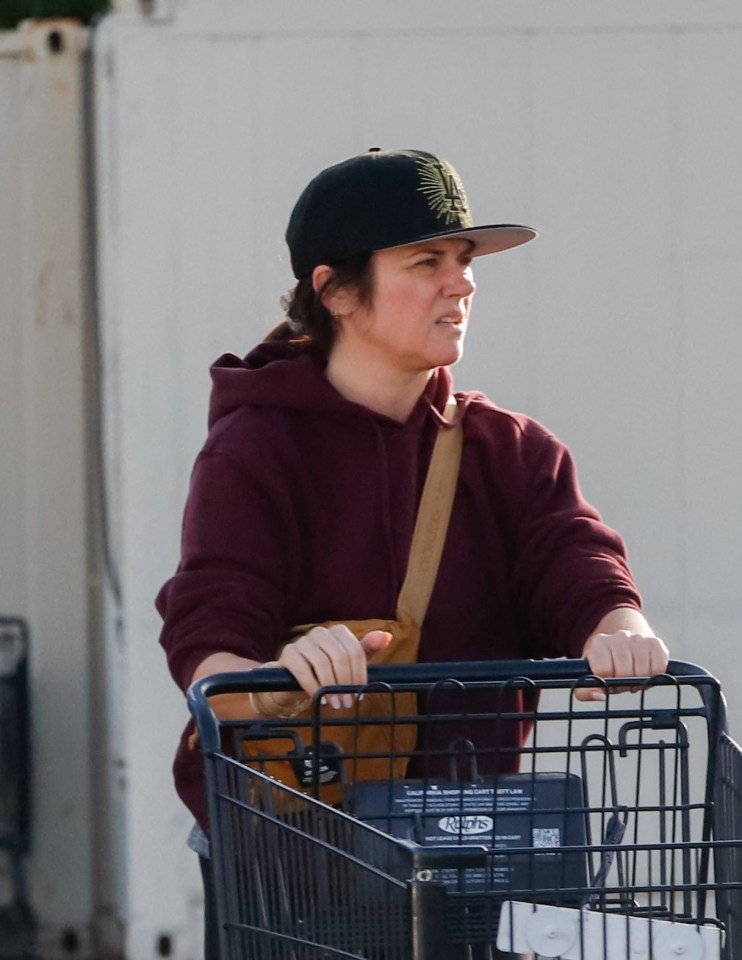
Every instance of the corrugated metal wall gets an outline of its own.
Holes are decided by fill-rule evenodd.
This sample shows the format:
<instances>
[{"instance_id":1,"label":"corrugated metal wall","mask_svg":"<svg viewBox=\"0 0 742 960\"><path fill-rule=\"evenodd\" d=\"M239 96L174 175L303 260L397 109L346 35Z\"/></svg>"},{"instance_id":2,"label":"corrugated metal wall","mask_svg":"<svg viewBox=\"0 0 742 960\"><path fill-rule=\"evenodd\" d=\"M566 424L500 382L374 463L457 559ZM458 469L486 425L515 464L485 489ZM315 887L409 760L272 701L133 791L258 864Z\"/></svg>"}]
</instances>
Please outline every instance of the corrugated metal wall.
<instances>
[{"instance_id":1,"label":"corrugated metal wall","mask_svg":"<svg viewBox=\"0 0 742 960\"><path fill-rule=\"evenodd\" d=\"M125 927L127 959L150 960L169 935L176 958L198 957L199 887L194 858L183 846L189 822L171 790L168 766L185 713L158 647L153 595L176 564L181 511L192 461L205 433L208 364L222 351L245 352L278 318L278 297L292 282L281 237L291 205L306 179L322 166L375 144L417 146L442 152L460 167L476 217L534 223L543 233L535 245L476 264L479 289L467 356L455 373L459 386L483 388L498 402L545 420L574 449L587 493L626 536L650 616L680 658L697 660L721 675L731 697L733 732L742 736L742 703L736 703L742 516L737 489L742 466L742 382L737 372L742 336L736 312L742 288L742 123L737 106L742 83L742 16L736 2L561 0L471 0L454 8L441 2L253 0L164 0L150 5L123 0L94 33L101 350L106 482L111 529L106 630L93 632L96 664L79 638L84 518L73 484L62 498L52 470L81 463L79 394L72 387L84 343L65 353L66 387L42 334L31 322L16 243L0 230L3 447L12 453L2 468L2 602L38 621L37 695L43 705L39 861L32 866L44 911L63 922L54 887L64 863L70 925L91 909L90 860L109 869ZM110 748L102 759L95 852L82 828L94 796L84 729L91 669L108 708L94 707ZM0 102L8 124L21 124L21 64L0 57ZM3 219L25 224L33 200L19 187L0 191ZM5 137L0 144L0 173L20 185L25 159ZM36 396L53 405L58 438L74 433L68 445L33 431L50 421ZM57 572L53 591L39 585L50 564ZM33 457L59 450L51 465ZM49 152L27 143L39 163ZM61 646L52 626L66 623ZM62 195L80 202L70 183Z\"/></svg>"},{"instance_id":2,"label":"corrugated metal wall","mask_svg":"<svg viewBox=\"0 0 742 960\"><path fill-rule=\"evenodd\" d=\"M25 24L18 33L0 35L0 320L0 611L26 617L31 631L31 682L33 765L32 801L33 833L28 875L31 899L40 919L39 948L50 958L58 952L65 931L71 932L82 951L89 948L87 935L95 904L93 850L96 835L91 712L91 680L93 668L88 628L90 590L87 458L85 263L83 172L82 62L85 32L71 22Z\"/></svg>"}]
</instances>

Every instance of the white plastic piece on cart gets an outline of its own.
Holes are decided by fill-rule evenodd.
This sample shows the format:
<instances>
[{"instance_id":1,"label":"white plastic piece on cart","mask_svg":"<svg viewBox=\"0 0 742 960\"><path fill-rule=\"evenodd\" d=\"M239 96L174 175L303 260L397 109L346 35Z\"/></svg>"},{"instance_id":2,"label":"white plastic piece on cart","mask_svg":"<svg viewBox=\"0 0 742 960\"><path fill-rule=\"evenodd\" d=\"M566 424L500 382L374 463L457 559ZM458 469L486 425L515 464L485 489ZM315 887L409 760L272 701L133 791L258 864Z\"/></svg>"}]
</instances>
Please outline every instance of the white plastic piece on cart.
<instances>
[{"instance_id":1,"label":"white plastic piece on cart","mask_svg":"<svg viewBox=\"0 0 742 960\"><path fill-rule=\"evenodd\" d=\"M653 939L653 960L704 960L705 955L703 939L699 930L692 926L677 924L672 924L654 934Z\"/></svg>"},{"instance_id":2,"label":"white plastic piece on cart","mask_svg":"<svg viewBox=\"0 0 742 960\"><path fill-rule=\"evenodd\" d=\"M516 953L537 953L545 957L558 957L562 960L720 960L723 934L719 927L711 924L702 927L663 920L571 908L539 905L515 901L505 901L501 910L497 941L498 950ZM568 938L567 929L572 931L571 943L565 946L559 945L560 953L554 953L559 937ZM537 938L546 932L542 941Z\"/></svg>"},{"instance_id":3,"label":"white plastic piece on cart","mask_svg":"<svg viewBox=\"0 0 742 960\"><path fill-rule=\"evenodd\" d=\"M578 918L572 914L547 906L543 906L532 912L527 924L526 937L531 951L545 958L556 958L561 956L574 944L578 934Z\"/></svg>"}]
</instances>

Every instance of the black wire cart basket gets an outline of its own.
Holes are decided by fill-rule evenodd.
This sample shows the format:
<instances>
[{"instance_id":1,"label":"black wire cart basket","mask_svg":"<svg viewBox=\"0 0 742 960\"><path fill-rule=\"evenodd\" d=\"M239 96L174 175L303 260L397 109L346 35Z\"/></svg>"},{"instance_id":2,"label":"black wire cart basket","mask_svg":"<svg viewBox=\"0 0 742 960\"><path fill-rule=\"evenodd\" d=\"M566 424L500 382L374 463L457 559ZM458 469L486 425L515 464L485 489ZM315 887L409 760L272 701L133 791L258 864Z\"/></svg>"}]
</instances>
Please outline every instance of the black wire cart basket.
<instances>
[{"instance_id":1,"label":"black wire cart basket","mask_svg":"<svg viewBox=\"0 0 742 960\"><path fill-rule=\"evenodd\" d=\"M211 844L223 960L483 960L512 954L580 960L742 960L742 751L727 734L725 704L717 681L697 666L672 661L665 676L631 679L631 691L588 702L574 696L579 687L597 686L610 693L627 684L590 677L585 660L396 665L370 669L368 686L323 689L306 715L289 720L217 721L207 699L218 694L297 689L288 672L272 669L209 677L188 691L205 761Z\"/></svg>"}]
</instances>

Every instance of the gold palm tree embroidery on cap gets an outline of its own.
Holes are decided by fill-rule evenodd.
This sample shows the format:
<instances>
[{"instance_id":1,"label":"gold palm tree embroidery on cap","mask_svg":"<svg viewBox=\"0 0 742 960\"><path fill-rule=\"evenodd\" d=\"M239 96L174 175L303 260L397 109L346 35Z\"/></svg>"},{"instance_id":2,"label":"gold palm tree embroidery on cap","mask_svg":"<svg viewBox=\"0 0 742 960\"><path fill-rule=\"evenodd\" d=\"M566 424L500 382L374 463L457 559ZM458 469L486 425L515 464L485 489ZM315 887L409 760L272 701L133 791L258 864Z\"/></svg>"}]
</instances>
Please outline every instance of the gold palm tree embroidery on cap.
<instances>
[{"instance_id":1,"label":"gold palm tree embroidery on cap","mask_svg":"<svg viewBox=\"0 0 742 960\"><path fill-rule=\"evenodd\" d=\"M455 223L460 226L468 227L473 225L463 185L456 171L446 163L434 158L417 158L420 181L419 191L424 194L432 211L448 225Z\"/></svg>"}]
</instances>

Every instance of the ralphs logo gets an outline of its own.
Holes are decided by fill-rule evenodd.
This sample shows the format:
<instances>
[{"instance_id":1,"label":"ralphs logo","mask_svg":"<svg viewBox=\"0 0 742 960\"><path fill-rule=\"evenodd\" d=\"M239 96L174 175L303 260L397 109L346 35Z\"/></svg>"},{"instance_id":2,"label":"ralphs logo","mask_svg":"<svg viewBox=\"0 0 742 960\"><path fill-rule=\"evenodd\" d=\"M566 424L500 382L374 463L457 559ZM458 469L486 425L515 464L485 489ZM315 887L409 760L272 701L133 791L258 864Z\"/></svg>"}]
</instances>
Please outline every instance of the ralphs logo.
<instances>
[{"instance_id":1,"label":"ralphs logo","mask_svg":"<svg viewBox=\"0 0 742 960\"><path fill-rule=\"evenodd\" d=\"M473 815L471 816L447 816L440 819L438 825L441 830L450 834L470 836L486 833L491 833L493 829L493 822L492 818L482 815Z\"/></svg>"}]
</instances>

